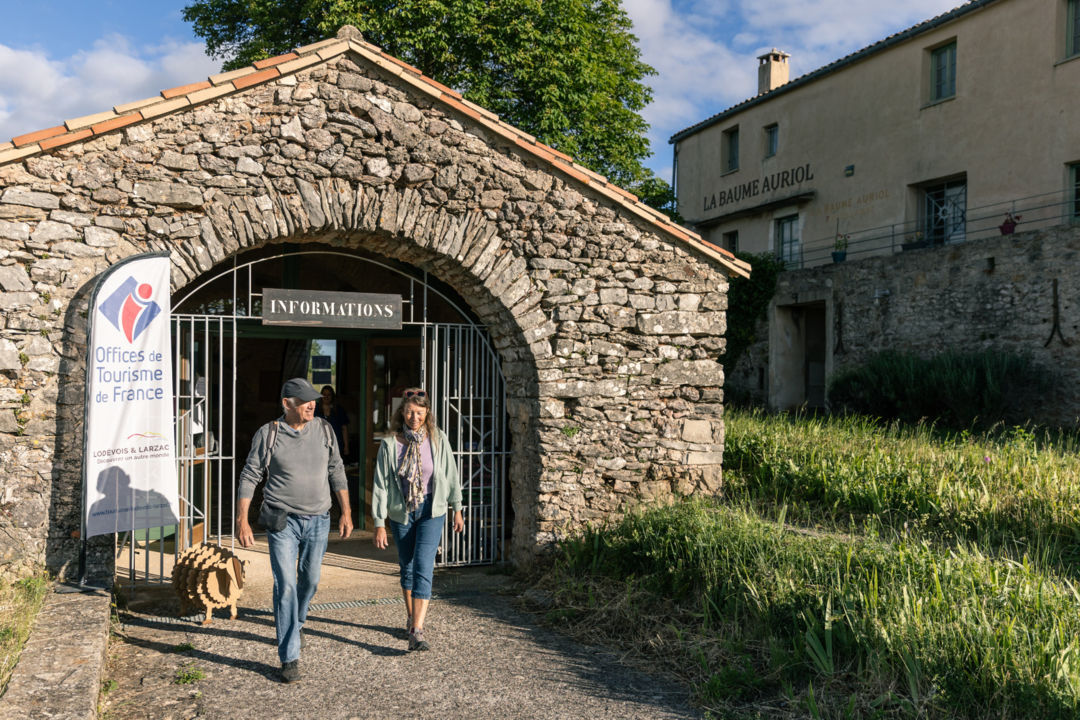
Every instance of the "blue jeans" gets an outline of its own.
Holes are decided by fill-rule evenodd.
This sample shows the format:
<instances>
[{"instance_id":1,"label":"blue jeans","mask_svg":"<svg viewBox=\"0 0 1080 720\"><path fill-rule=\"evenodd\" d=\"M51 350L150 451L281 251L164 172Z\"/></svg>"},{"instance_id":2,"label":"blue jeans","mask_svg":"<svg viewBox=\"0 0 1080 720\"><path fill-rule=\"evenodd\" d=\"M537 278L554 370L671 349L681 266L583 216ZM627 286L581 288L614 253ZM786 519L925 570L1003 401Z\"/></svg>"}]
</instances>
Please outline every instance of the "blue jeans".
<instances>
[{"instance_id":1,"label":"blue jeans","mask_svg":"<svg viewBox=\"0 0 1080 720\"><path fill-rule=\"evenodd\" d=\"M428 494L420 508L407 514L404 525L389 519L399 559L401 586L404 590L409 590L414 599L431 599L432 581L435 557L441 538L445 515L435 518L431 517L432 505L432 495Z\"/></svg>"},{"instance_id":2,"label":"blue jeans","mask_svg":"<svg viewBox=\"0 0 1080 720\"><path fill-rule=\"evenodd\" d=\"M322 515L310 516L288 515L286 527L278 532L268 532L269 551L274 582L273 591L273 603L279 658L282 663L298 660L300 652L300 630L306 620L310 602L316 592L320 576L322 560L327 547L330 517L328 512Z\"/></svg>"}]
</instances>

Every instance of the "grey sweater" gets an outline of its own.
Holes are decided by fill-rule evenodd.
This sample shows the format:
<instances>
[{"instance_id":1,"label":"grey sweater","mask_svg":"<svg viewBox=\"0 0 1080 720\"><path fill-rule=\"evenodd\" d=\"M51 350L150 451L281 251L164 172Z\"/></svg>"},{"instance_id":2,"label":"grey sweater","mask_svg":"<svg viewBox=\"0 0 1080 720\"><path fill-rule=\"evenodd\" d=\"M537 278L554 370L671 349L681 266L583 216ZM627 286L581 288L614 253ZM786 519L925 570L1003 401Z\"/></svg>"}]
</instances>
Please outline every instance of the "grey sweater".
<instances>
[{"instance_id":1,"label":"grey sweater","mask_svg":"<svg viewBox=\"0 0 1080 720\"><path fill-rule=\"evenodd\" d=\"M331 507L331 489L335 492L348 488L342 461L331 431L329 447L326 441L327 435L319 425L323 420L318 418L306 424L298 434L281 419L275 421L279 424L277 436L272 452L263 500L271 505L297 514L312 515L326 513ZM266 444L270 425L269 422L257 431L244 467L240 473L238 495L240 499L253 497L254 490L262 480Z\"/></svg>"}]
</instances>

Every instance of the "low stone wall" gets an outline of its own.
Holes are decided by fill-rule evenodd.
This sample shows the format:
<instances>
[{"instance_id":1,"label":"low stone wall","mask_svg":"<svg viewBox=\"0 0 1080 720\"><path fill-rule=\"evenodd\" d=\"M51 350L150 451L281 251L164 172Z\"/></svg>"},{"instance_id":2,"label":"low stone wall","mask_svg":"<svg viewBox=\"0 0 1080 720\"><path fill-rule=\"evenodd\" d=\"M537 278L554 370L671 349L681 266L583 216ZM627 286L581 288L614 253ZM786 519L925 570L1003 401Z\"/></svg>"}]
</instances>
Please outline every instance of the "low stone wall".
<instances>
[{"instance_id":1,"label":"low stone wall","mask_svg":"<svg viewBox=\"0 0 1080 720\"><path fill-rule=\"evenodd\" d=\"M1032 421L1072 427L1080 417L1080 226L1065 225L1041 230L979 240L946 247L924 249L783 273L770 308L770 322L777 308L825 298L828 366L830 373L863 363L870 355L886 349L909 350L927 356L948 350L975 351L990 349L1027 354L1057 374L1057 387L1045 404L1031 409ZM767 394L758 384L761 377L769 378L768 327L762 322L756 343L728 377L728 390L764 402Z\"/></svg>"}]
</instances>

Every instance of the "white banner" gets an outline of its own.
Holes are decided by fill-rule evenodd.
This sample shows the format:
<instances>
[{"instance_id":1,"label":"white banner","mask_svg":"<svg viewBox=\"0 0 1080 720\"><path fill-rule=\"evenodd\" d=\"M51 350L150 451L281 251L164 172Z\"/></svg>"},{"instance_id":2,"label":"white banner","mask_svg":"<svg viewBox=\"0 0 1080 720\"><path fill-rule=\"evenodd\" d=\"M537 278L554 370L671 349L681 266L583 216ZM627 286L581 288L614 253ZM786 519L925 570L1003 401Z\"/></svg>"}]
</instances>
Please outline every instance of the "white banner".
<instances>
[{"instance_id":1,"label":"white banner","mask_svg":"<svg viewBox=\"0 0 1080 720\"><path fill-rule=\"evenodd\" d=\"M167 255L155 254L128 259L109 269L97 288L92 301L87 371L86 448L84 456L84 537L177 524L179 515L174 436L174 417L170 323L170 261Z\"/></svg>"}]
</instances>

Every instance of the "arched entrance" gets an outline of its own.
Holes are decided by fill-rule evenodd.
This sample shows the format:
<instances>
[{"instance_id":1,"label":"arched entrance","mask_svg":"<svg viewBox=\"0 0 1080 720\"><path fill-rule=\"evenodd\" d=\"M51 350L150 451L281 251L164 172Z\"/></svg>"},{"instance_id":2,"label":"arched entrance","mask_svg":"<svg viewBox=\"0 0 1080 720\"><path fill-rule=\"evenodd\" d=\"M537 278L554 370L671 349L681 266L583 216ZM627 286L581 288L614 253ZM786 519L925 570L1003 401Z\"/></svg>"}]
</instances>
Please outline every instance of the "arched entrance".
<instances>
[{"instance_id":1,"label":"arched entrance","mask_svg":"<svg viewBox=\"0 0 1080 720\"><path fill-rule=\"evenodd\" d=\"M507 486L509 455L504 378L487 332L456 293L421 269L357 251L278 245L236 255L223 270L219 265L174 295L173 322L177 437L182 519L177 533L178 549L202 540L230 544L233 538L235 485L256 428L280 413L278 394L284 378L306 376L315 386L332 385L350 419L344 446L356 527L371 529L370 502L375 453L404 387L419 385L429 389L439 426L449 435L462 480L466 530L461 536L445 531L439 563L443 565L485 564L503 560L510 525ZM378 294L400 298L400 324L383 328L351 318L345 323L325 318L272 325L263 311L268 290Z\"/></svg>"}]
</instances>

